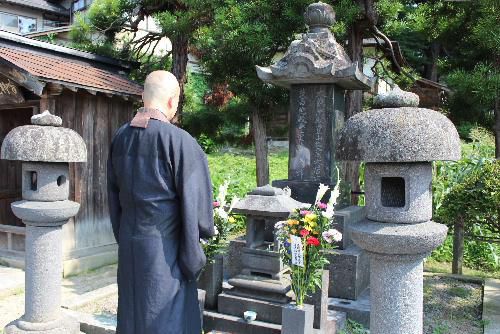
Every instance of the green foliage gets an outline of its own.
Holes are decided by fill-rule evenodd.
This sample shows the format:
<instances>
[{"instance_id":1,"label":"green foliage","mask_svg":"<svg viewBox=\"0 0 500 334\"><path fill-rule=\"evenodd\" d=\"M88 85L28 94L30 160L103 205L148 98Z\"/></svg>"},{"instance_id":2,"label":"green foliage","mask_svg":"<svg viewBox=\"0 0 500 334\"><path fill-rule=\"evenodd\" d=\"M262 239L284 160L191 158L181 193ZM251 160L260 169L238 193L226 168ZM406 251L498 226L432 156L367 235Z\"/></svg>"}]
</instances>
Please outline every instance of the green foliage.
<instances>
[{"instance_id":1,"label":"green foliage","mask_svg":"<svg viewBox=\"0 0 500 334\"><path fill-rule=\"evenodd\" d=\"M446 81L450 87L454 90L449 102L449 106L452 113L451 115L454 121L464 121L464 120L492 126L494 117L493 110L496 99L500 91L500 71L492 65L487 63L479 63L471 70L458 69L454 70L447 76Z\"/></svg>"},{"instance_id":2,"label":"green foliage","mask_svg":"<svg viewBox=\"0 0 500 334\"><path fill-rule=\"evenodd\" d=\"M465 214L462 218L466 223L468 233L490 237L498 237L500 233L495 231L486 220L495 221L498 227L499 221L499 203L500 190L494 190L493 187L499 187L500 181L498 170L498 162L494 162L494 145L492 133L480 127L472 127L468 132L467 139L472 142L462 145L462 160L455 162L436 162L434 166L433 201L435 215L434 219L439 222L444 223L452 227L453 223L460 215ZM500 247L496 244L478 241L466 238L464 248L464 262L469 267L492 271L499 269ZM432 259L442 262L451 262L453 252L453 242L451 234L445 241L443 245L437 248L431 255Z\"/></svg>"},{"instance_id":3,"label":"green foliage","mask_svg":"<svg viewBox=\"0 0 500 334\"><path fill-rule=\"evenodd\" d=\"M361 17L361 8L356 3L351 0L339 0L331 3L336 13L336 21L332 27L332 31L337 40L341 42L347 39L348 28L352 26L356 20Z\"/></svg>"},{"instance_id":4,"label":"green foliage","mask_svg":"<svg viewBox=\"0 0 500 334\"><path fill-rule=\"evenodd\" d=\"M362 325L350 319L348 319L346 323L346 325L345 329L342 330L338 333L341 334L367 334L368 332L369 331L362 326Z\"/></svg>"},{"instance_id":5,"label":"green foliage","mask_svg":"<svg viewBox=\"0 0 500 334\"><path fill-rule=\"evenodd\" d=\"M209 150L205 152L212 152L219 145L227 143L234 144L240 143L247 134L246 127L249 111L248 105L245 101L238 97L233 98L228 104L222 107L217 107L204 103L204 97L210 90L205 74L189 73L188 78L188 82L185 87L185 94L186 98L184 106L183 127L186 130L197 139L201 146Z\"/></svg>"},{"instance_id":6,"label":"green foliage","mask_svg":"<svg viewBox=\"0 0 500 334\"><path fill-rule=\"evenodd\" d=\"M231 153L213 153L208 155L208 160L214 189L217 189L226 179L232 183L229 189L229 198L236 196L241 198L256 187L256 170L255 157L252 151L246 151L238 150ZM286 179L288 175L288 152L271 153L269 157L270 163L270 176L271 180Z\"/></svg>"},{"instance_id":7,"label":"green foliage","mask_svg":"<svg viewBox=\"0 0 500 334\"><path fill-rule=\"evenodd\" d=\"M214 12L212 24L198 29L196 36L196 46L202 53L202 64L208 75L210 83L228 83L230 90L253 106L258 107L269 106L279 103L287 103L287 91L265 84L256 75L255 65L269 66L277 53L287 48L295 34L305 31L305 27L302 16L304 9L310 2L305 0L282 0L269 2L265 0L246 1L230 0L221 0Z\"/></svg>"}]
</instances>

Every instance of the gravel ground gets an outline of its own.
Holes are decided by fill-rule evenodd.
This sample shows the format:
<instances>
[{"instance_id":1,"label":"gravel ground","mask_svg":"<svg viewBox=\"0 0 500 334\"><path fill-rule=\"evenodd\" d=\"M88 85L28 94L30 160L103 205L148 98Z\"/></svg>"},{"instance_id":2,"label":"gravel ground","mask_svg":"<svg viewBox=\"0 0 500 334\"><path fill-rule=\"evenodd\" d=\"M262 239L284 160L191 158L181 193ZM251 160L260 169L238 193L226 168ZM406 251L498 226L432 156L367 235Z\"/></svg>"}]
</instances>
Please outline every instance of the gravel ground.
<instances>
[{"instance_id":1,"label":"gravel ground","mask_svg":"<svg viewBox=\"0 0 500 334\"><path fill-rule=\"evenodd\" d=\"M481 320L482 312L482 288L480 284L462 282L451 278L434 276L430 277L425 277L424 284L424 334L483 334L483 324Z\"/></svg>"},{"instance_id":2,"label":"gravel ground","mask_svg":"<svg viewBox=\"0 0 500 334\"><path fill-rule=\"evenodd\" d=\"M424 334L483 334L483 325L481 320L482 300L482 287L478 284L462 282L454 279L436 276L429 277L425 276L424 281ZM116 315L117 301L116 295L95 302L79 310L86 313L92 313L97 315L110 316Z\"/></svg>"}]
</instances>

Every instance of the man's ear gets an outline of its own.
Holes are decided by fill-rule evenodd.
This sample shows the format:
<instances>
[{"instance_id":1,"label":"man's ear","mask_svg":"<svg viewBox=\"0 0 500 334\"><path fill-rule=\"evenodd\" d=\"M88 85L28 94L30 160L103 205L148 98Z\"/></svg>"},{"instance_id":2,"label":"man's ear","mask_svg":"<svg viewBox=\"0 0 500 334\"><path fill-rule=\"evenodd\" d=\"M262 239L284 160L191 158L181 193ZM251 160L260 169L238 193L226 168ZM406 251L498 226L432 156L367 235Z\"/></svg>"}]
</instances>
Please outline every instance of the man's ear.
<instances>
[{"instance_id":1,"label":"man's ear","mask_svg":"<svg viewBox=\"0 0 500 334\"><path fill-rule=\"evenodd\" d=\"M169 111L172 110L173 106L173 99L174 98L170 97L167 102L167 108Z\"/></svg>"}]
</instances>

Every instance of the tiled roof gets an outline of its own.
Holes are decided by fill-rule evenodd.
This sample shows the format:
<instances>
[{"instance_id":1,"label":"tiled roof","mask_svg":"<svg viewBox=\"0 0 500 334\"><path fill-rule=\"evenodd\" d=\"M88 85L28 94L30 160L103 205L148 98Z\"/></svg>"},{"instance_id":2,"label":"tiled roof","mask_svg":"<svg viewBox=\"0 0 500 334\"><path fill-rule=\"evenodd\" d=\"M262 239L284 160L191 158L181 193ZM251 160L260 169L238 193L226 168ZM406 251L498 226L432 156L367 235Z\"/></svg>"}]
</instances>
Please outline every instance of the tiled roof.
<instances>
[{"instance_id":1,"label":"tiled roof","mask_svg":"<svg viewBox=\"0 0 500 334\"><path fill-rule=\"evenodd\" d=\"M0 3L6 3L16 5L42 10L48 12L56 13L61 15L70 16L70 10L64 7L59 4L49 1L45 0L0 0Z\"/></svg>"},{"instance_id":2,"label":"tiled roof","mask_svg":"<svg viewBox=\"0 0 500 334\"><path fill-rule=\"evenodd\" d=\"M15 48L11 48L2 46L0 49L0 57L12 64L23 69L41 81L54 82L69 86L113 94L120 94L138 96L142 95L142 86L134 82L119 74L93 66L87 63L74 60L55 55L44 55L26 50L22 50Z\"/></svg>"}]
</instances>

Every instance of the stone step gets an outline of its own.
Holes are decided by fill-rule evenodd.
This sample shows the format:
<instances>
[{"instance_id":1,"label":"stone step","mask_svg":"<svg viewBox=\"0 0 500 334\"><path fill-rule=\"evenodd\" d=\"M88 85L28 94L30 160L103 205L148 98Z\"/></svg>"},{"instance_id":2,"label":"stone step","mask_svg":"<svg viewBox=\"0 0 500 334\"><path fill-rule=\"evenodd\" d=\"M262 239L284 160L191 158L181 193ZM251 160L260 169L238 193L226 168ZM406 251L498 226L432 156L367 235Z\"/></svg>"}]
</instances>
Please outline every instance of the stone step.
<instances>
[{"instance_id":1,"label":"stone step","mask_svg":"<svg viewBox=\"0 0 500 334\"><path fill-rule=\"evenodd\" d=\"M248 323L243 318L210 311L204 311L204 330L209 333L215 330L215 333L226 333L224 332L233 333L258 334L281 334L281 325L268 323L256 320Z\"/></svg>"},{"instance_id":2,"label":"stone step","mask_svg":"<svg viewBox=\"0 0 500 334\"><path fill-rule=\"evenodd\" d=\"M357 300L353 300L337 298L329 298L329 303L328 307L330 311L331 310L345 313L348 319L355 321L361 324L367 328L369 328L370 318L370 294L369 289L362 292Z\"/></svg>"},{"instance_id":3,"label":"stone step","mask_svg":"<svg viewBox=\"0 0 500 334\"><path fill-rule=\"evenodd\" d=\"M282 310L283 304L282 304L259 300L251 298L236 296L226 293L221 293L218 298L218 313L226 314L238 317L243 317L243 313L246 311L253 311L257 313L257 320L277 324L281 324Z\"/></svg>"}]
</instances>

